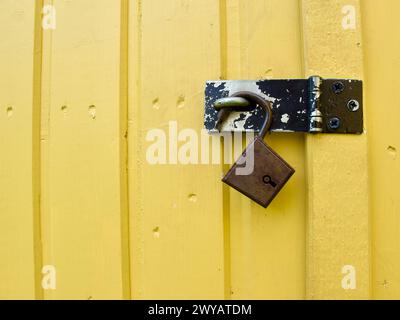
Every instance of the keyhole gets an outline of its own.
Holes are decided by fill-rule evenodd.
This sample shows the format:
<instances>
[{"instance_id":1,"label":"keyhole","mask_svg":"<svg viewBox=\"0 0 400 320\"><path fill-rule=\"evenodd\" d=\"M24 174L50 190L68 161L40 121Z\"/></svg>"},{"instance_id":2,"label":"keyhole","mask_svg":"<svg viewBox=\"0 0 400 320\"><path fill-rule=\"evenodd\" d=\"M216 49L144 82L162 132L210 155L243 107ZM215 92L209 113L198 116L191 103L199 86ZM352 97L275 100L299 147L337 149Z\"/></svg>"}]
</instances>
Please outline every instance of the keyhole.
<instances>
[{"instance_id":1,"label":"keyhole","mask_svg":"<svg viewBox=\"0 0 400 320\"><path fill-rule=\"evenodd\" d=\"M266 174L263 178L263 182L268 185L270 185L274 188L276 188L277 184L278 183L276 183L272 180L271 176L267 175Z\"/></svg>"}]
</instances>

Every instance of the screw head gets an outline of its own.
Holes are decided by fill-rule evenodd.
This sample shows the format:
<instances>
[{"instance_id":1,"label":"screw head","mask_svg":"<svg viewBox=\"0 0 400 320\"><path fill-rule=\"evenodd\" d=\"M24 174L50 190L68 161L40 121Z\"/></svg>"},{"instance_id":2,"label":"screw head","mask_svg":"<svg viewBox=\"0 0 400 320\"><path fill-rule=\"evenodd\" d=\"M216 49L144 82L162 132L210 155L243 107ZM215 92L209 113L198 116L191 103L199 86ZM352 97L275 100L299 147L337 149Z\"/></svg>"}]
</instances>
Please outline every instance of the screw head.
<instances>
[{"instance_id":1,"label":"screw head","mask_svg":"<svg viewBox=\"0 0 400 320\"><path fill-rule=\"evenodd\" d=\"M339 94L343 92L345 87L343 83L339 81L335 82L334 83L332 86L333 91L335 94Z\"/></svg>"},{"instance_id":2,"label":"screw head","mask_svg":"<svg viewBox=\"0 0 400 320\"><path fill-rule=\"evenodd\" d=\"M347 105L349 111L354 112L358 111L360 107L360 103L356 100L353 99L349 101Z\"/></svg>"},{"instance_id":3,"label":"screw head","mask_svg":"<svg viewBox=\"0 0 400 320\"><path fill-rule=\"evenodd\" d=\"M336 130L340 127L341 123L340 119L336 117L332 117L334 118L329 119L328 123L328 127L332 130Z\"/></svg>"}]
</instances>

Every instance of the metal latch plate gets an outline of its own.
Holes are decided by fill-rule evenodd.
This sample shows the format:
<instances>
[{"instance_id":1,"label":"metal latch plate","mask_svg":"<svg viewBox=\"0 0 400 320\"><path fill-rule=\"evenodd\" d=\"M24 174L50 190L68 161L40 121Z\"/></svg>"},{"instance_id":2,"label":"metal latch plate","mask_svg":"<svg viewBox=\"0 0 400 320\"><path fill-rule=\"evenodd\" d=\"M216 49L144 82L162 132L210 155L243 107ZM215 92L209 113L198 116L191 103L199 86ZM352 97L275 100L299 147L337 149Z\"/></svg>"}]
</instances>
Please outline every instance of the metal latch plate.
<instances>
[{"instance_id":1,"label":"metal latch plate","mask_svg":"<svg viewBox=\"0 0 400 320\"><path fill-rule=\"evenodd\" d=\"M361 134L363 130L363 104L362 81L347 79L324 79L317 77L311 77L320 81L318 87L313 87L313 81L309 79L241 81L210 81L206 82L205 99L205 127L210 133L217 132L215 125L218 111L214 107L214 103L217 99L228 97L239 91L251 91L263 97L272 103L273 119L270 131L293 132L311 132L312 119L311 115L316 103L311 100L317 99L322 120L320 129L321 133L340 133ZM261 108L253 105L250 109L232 112L225 121L221 129L222 132L238 132L259 131L264 123L265 114Z\"/></svg>"}]
</instances>

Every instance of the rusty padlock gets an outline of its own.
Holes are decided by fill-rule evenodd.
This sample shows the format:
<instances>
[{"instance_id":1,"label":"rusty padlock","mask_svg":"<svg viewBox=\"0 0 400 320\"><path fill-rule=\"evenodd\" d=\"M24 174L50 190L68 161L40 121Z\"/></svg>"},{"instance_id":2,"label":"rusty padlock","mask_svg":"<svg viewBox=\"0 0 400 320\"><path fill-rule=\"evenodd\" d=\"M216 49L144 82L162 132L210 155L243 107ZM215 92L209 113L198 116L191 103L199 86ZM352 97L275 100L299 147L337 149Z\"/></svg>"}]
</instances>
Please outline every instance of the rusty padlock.
<instances>
[{"instance_id":1,"label":"rusty padlock","mask_svg":"<svg viewBox=\"0 0 400 320\"><path fill-rule=\"evenodd\" d=\"M265 122L259 134L254 140L246 149L225 176L222 181L237 190L265 208L266 208L281 190L290 178L296 171L263 141L263 139L270 128L272 121L272 111L270 103L260 96L251 92L243 91L234 94L230 97L238 97L246 99L257 104L265 110L266 114ZM219 111L218 122L221 123L230 110L225 108ZM245 169L249 161L253 164L250 170ZM246 164L245 168L242 164Z\"/></svg>"}]
</instances>

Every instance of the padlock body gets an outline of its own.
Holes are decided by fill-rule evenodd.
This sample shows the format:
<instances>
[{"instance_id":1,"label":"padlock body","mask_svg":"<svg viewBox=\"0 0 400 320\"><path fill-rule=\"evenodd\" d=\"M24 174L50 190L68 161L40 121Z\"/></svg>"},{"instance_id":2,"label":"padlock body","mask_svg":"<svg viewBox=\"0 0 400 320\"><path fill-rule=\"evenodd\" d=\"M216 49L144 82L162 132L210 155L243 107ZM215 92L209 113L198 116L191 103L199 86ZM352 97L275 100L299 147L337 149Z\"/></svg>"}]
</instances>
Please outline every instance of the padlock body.
<instances>
[{"instance_id":1,"label":"padlock body","mask_svg":"<svg viewBox=\"0 0 400 320\"><path fill-rule=\"evenodd\" d=\"M290 178L296 171L263 141L259 136L246 148L242 155L225 176L222 181L245 195L265 208L266 208L281 190ZM254 169L250 174L244 175L239 168L243 168L251 155L254 155Z\"/></svg>"}]
</instances>

